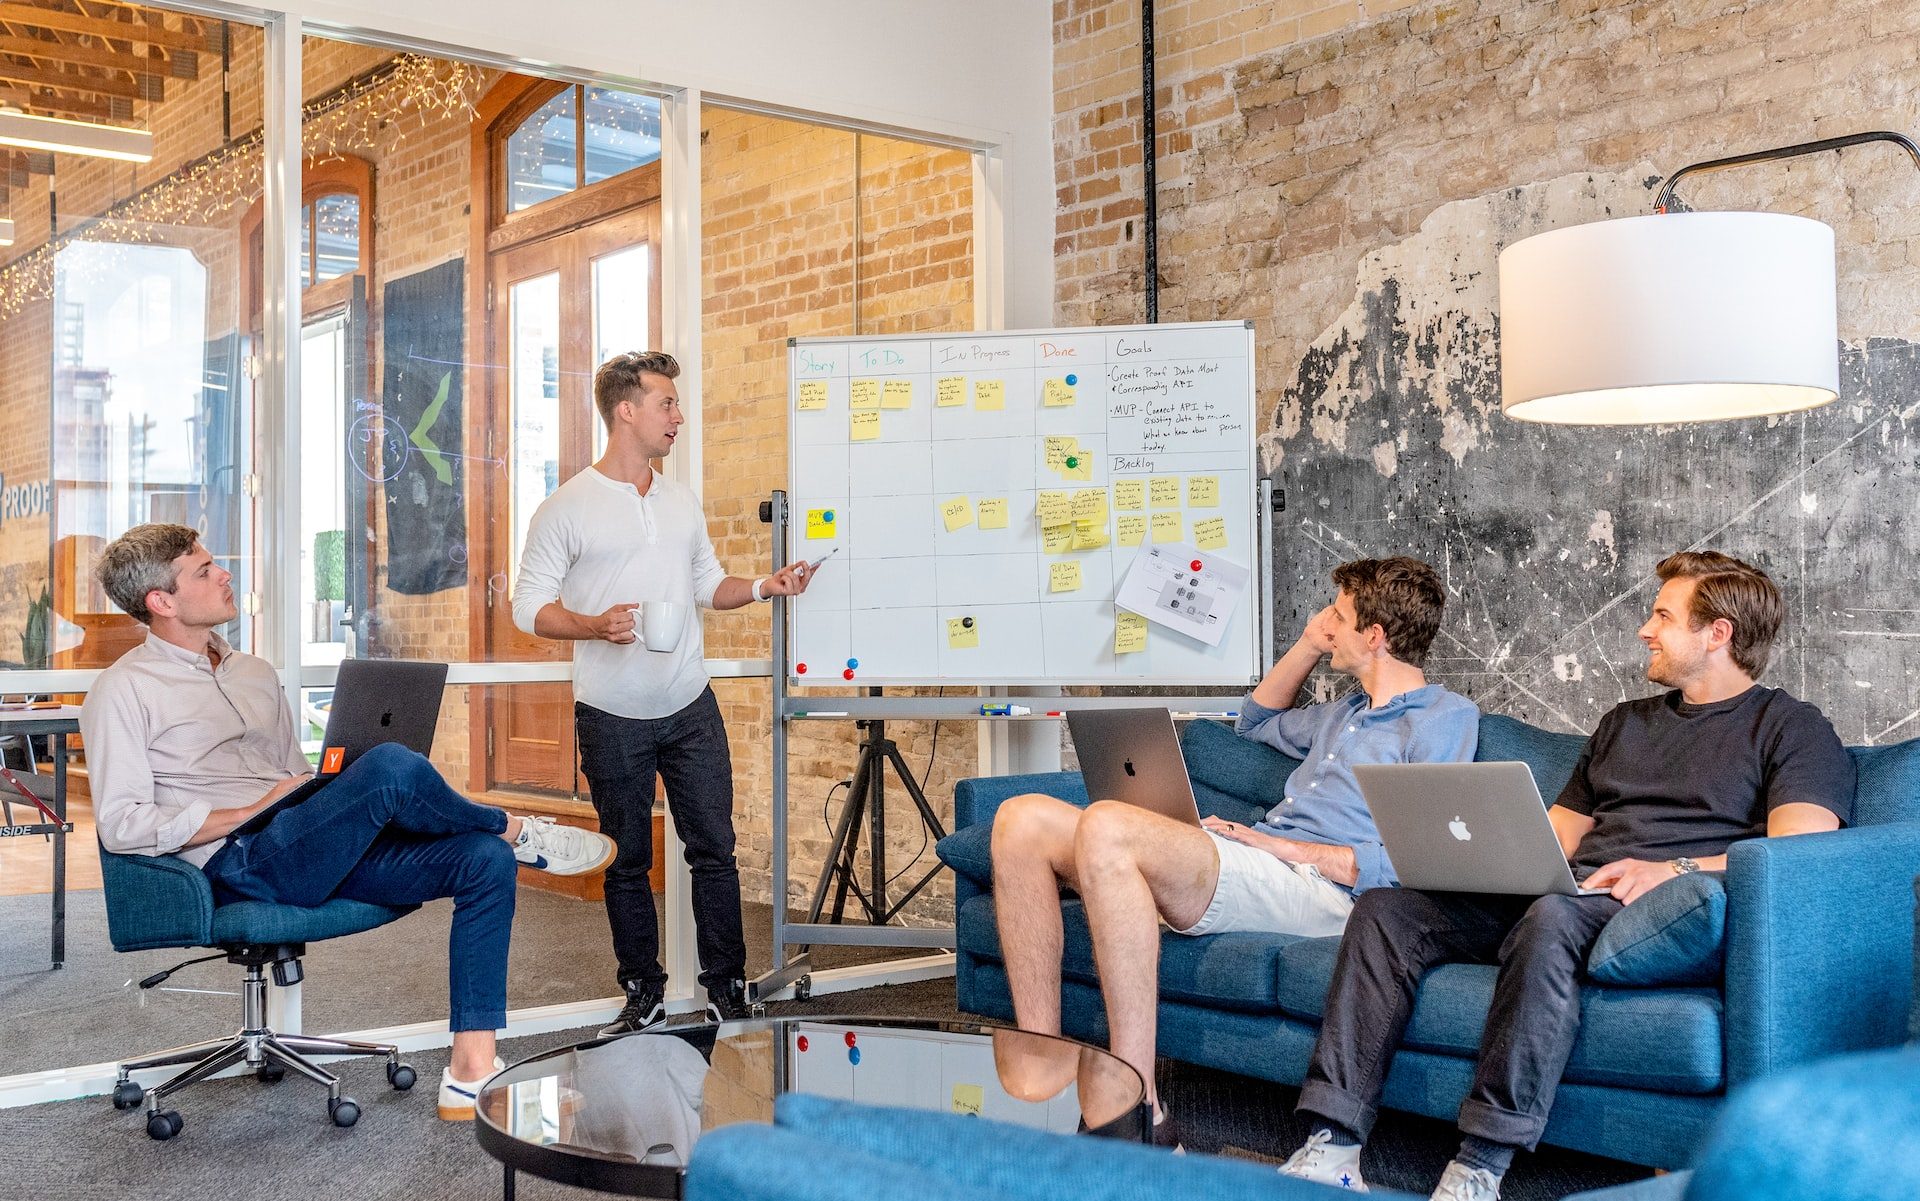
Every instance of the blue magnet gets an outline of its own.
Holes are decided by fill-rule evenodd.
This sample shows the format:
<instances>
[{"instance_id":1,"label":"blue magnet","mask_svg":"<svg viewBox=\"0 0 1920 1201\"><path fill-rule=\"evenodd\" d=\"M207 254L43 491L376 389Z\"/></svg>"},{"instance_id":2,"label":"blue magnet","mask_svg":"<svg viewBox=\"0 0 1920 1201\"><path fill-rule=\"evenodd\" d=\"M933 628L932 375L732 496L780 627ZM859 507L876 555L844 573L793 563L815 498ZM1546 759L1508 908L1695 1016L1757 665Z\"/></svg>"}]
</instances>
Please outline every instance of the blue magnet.
<instances>
[{"instance_id":1,"label":"blue magnet","mask_svg":"<svg viewBox=\"0 0 1920 1201\"><path fill-rule=\"evenodd\" d=\"M835 521L835 514L833 510L825 510L822 515L825 522L831 523Z\"/></svg>"},{"instance_id":2,"label":"blue magnet","mask_svg":"<svg viewBox=\"0 0 1920 1201\"><path fill-rule=\"evenodd\" d=\"M849 1048L848 1057L851 1064L856 1066L860 1063L861 1057L861 1050L857 1047Z\"/></svg>"},{"instance_id":3,"label":"blue magnet","mask_svg":"<svg viewBox=\"0 0 1920 1201\"><path fill-rule=\"evenodd\" d=\"M1065 382L1070 386L1074 386L1077 385L1077 374L1068 374L1065 378Z\"/></svg>"},{"instance_id":4,"label":"blue magnet","mask_svg":"<svg viewBox=\"0 0 1920 1201\"><path fill-rule=\"evenodd\" d=\"M859 665L859 661L855 658L849 658L847 661L847 667L850 669L858 669Z\"/></svg>"}]
</instances>

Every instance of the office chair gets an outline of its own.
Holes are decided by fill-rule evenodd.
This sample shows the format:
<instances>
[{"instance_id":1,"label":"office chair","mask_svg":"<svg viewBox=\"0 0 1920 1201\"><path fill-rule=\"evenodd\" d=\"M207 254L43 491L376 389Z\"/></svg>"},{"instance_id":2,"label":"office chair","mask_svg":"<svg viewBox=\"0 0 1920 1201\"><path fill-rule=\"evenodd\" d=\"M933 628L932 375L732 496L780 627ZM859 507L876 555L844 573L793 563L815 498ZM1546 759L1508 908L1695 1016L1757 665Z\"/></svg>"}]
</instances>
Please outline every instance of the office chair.
<instances>
[{"instance_id":1,"label":"office chair","mask_svg":"<svg viewBox=\"0 0 1920 1201\"><path fill-rule=\"evenodd\" d=\"M417 906L385 907L337 897L311 909L250 900L216 905L210 880L196 867L175 858L116 854L100 849L110 940L118 952L174 947L216 947L228 961L245 968L242 1027L233 1037L184 1046L120 1063L112 1099L116 1110L132 1110L145 1102L147 1135L161 1142L175 1137L184 1125L179 1112L161 1106L175 1092L232 1067L244 1065L266 1084L280 1080L288 1068L328 1087L328 1113L335 1126L352 1127L360 1115L358 1103L341 1093L339 1079L307 1058L316 1055L383 1055L388 1083L397 1091L411 1089L418 1076L391 1045L277 1033L267 1026L267 970L270 965L275 983L284 987L300 982L305 944L373 929L402 917ZM163 1083L147 1090L129 1077L133 1071L172 1065L188 1065ZM156 985L178 967L140 981L143 988Z\"/></svg>"}]
</instances>

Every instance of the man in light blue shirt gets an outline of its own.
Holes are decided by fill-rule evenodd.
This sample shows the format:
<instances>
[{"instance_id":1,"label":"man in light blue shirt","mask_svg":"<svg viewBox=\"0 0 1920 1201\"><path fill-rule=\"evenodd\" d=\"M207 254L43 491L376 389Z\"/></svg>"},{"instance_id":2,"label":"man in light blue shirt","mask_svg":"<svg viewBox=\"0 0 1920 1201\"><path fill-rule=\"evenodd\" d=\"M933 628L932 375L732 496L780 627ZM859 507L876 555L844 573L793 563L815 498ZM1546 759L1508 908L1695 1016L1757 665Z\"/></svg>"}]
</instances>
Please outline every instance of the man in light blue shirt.
<instances>
[{"instance_id":1,"label":"man in light blue shirt","mask_svg":"<svg viewBox=\"0 0 1920 1201\"><path fill-rule=\"evenodd\" d=\"M1249 930L1316 937L1341 933L1358 892L1396 882L1351 767L1358 763L1467 761L1476 749L1479 712L1472 702L1426 681L1422 665L1440 624L1446 592L1436 572L1424 561L1399 557L1343 563L1331 573L1337 595L1242 703L1238 734L1305 760L1288 780L1284 801L1254 826L1208 817L1199 829L1135 806L1100 798L1084 810L1038 793L1011 798L998 810L991 835L999 938L1020 1027L1048 1035L1060 1032L1060 965L1064 935L1058 899L1060 882L1077 889L1085 904L1109 1020L1111 1050L1136 1069L1153 1097L1160 922L1186 936ZM1321 658L1359 685L1342 699L1297 709L1293 703ZM1155 1143L1178 1141L1155 1100Z\"/></svg>"}]
</instances>

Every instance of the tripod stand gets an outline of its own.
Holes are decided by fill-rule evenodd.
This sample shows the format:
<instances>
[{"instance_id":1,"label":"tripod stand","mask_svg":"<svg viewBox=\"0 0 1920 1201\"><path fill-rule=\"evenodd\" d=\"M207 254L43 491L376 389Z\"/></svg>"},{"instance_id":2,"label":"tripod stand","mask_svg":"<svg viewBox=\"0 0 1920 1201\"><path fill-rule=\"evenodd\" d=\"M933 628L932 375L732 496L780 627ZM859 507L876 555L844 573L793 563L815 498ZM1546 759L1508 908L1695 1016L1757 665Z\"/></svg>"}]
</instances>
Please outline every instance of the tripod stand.
<instances>
[{"instance_id":1,"label":"tripod stand","mask_svg":"<svg viewBox=\"0 0 1920 1201\"><path fill-rule=\"evenodd\" d=\"M834 827L831 844L808 914L808 923L819 923L830 885L834 887L830 922L843 923L849 891L857 898L870 925L888 925L942 868L938 862L894 903L889 906L886 864L885 775L889 764L907 790L931 839L936 841L947 833L902 757L895 743L886 737L883 719L862 719L855 724L864 733L846 804ZM864 893L858 885L856 864L862 822L869 826L870 886Z\"/></svg>"}]
</instances>

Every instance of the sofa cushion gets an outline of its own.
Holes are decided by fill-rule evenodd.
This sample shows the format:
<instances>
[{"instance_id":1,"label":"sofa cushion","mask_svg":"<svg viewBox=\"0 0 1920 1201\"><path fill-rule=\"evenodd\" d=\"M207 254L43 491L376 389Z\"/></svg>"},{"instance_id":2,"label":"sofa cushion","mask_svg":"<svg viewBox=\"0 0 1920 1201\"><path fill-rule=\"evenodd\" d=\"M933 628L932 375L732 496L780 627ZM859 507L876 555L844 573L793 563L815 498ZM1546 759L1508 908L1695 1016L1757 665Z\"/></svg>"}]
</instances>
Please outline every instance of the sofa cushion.
<instances>
[{"instance_id":1,"label":"sofa cushion","mask_svg":"<svg viewBox=\"0 0 1920 1201\"><path fill-rule=\"evenodd\" d=\"M1301 762L1266 745L1240 737L1228 726L1212 720L1189 721L1182 732L1182 750L1200 812L1208 816L1220 816L1244 822L1257 820L1284 800L1284 784Z\"/></svg>"},{"instance_id":2,"label":"sofa cushion","mask_svg":"<svg viewBox=\"0 0 1920 1201\"><path fill-rule=\"evenodd\" d=\"M1590 985L1582 987L1582 1026L1564 1075L1566 1081L1686 1094L1717 1092L1724 1083L1721 997L1717 989L1617 989ZM1402 1045L1420 1050L1469 1058L1477 1056L1496 977L1494 966L1449 963L1431 971L1422 982ZM1340 943L1336 937L1294 941L1279 949L1278 1001L1283 1012L1318 1023Z\"/></svg>"},{"instance_id":3,"label":"sofa cushion","mask_svg":"<svg viewBox=\"0 0 1920 1201\"><path fill-rule=\"evenodd\" d=\"M1281 950L1298 939L1291 935L1236 933L1199 937L1186 937L1162 931L1160 985L1162 998L1213 1008L1258 1013L1273 1013L1278 1009L1277 989L1283 976L1278 967ZM1064 942L1062 972L1066 977L1087 984L1099 984L1084 907L1077 898L1063 901ZM992 897L982 896L965 903L957 929L957 940L961 951L997 962L1002 961Z\"/></svg>"},{"instance_id":4,"label":"sofa cushion","mask_svg":"<svg viewBox=\"0 0 1920 1201\"><path fill-rule=\"evenodd\" d=\"M1861 826L1900 821L1920 821L1920 738L1889 745L1847 748L1856 766L1857 780L1852 825Z\"/></svg>"},{"instance_id":5,"label":"sofa cushion","mask_svg":"<svg viewBox=\"0 0 1920 1201\"><path fill-rule=\"evenodd\" d=\"M935 846L936 854L941 861L982 889L990 890L992 885L992 870L990 850L992 823L979 823L959 830L939 840Z\"/></svg>"},{"instance_id":6,"label":"sofa cushion","mask_svg":"<svg viewBox=\"0 0 1920 1201\"><path fill-rule=\"evenodd\" d=\"M1673 984L1711 984L1723 976L1727 900L1722 872L1695 872L1662 883L1608 920L1588 957L1588 975L1598 983L1622 986L1655 986Z\"/></svg>"},{"instance_id":7,"label":"sofa cushion","mask_svg":"<svg viewBox=\"0 0 1920 1201\"><path fill-rule=\"evenodd\" d=\"M1585 735L1553 733L1500 714L1489 714L1481 716L1475 762L1523 761L1529 765L1543 800L1551 806L1570 777L1587 740Z\"/></svg>"}]
</instances>

